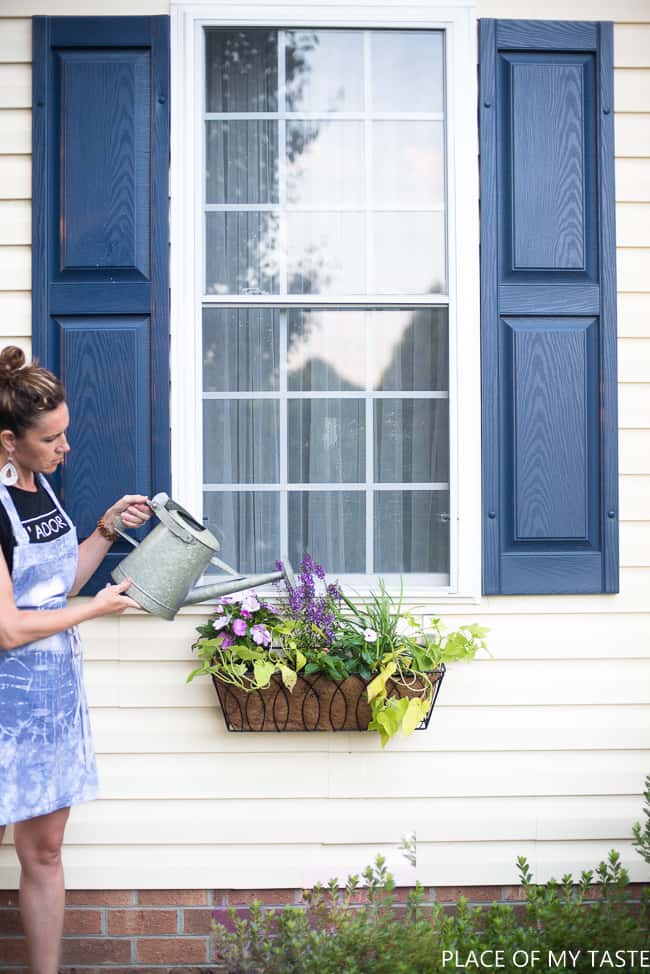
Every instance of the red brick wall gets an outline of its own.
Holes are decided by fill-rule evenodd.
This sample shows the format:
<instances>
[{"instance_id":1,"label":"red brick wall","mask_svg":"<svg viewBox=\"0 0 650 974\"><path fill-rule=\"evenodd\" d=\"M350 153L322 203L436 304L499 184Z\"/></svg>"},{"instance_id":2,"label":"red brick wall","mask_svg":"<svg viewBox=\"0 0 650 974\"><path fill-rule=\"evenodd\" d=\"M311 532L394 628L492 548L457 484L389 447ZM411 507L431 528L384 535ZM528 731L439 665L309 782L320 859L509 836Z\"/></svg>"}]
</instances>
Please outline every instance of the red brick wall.
<instances>
[{"instance_id":1,"label":"red brick wall","mask_svg":"<svg viewBox=\"0 0 650 974\"><path fill-rule=\"evenodd\" d=\"M302 890L271 889L265 890L151 890L68 891L66 901L62 972L69 974L170 974L201 974L218 971L219 967L210 940L212 918L228 923L228 906L235 906L244 914L252 901L256 899L267 907L302 903ZM0 890L0 974L27 974L26 953L18 907L18 892ZM474 905L485 905L495 900L514 903L521 902L524 891L518 886L427 887L426 901L453 905L462 894ZM401 887L397 892L397 902L405 902L410 890ZM629 887L630 899L638 899L641 885Z\"/></svg>"}]
</instances>

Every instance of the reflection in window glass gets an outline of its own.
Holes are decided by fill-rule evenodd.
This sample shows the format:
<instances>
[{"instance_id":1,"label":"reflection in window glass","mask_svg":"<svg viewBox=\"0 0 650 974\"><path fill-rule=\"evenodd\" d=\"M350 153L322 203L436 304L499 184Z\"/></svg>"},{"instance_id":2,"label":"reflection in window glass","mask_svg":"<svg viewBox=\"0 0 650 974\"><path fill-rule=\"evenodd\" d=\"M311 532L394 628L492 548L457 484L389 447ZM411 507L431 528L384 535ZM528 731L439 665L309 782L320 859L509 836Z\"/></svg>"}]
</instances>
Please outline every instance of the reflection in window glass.
<instances>
[{"instance_id":1,"label":"reflection in window glass","mask_svg":"<svg viewBox=\"0 0 650 974\"><path fill-rule=\"evenodd\" d=\"M363 214L346 212L332 213L292 213L287 215L288 265L288 292L292 294L358 294L364 292L365 267L364 263L365 229Z\"/></svg>"},{"instance_id":2,"label":"reflection in window glass","mask_svg":"<svg viewBox=\"0 0 650 974\"><path fill-rule=\"evenodd\" d=\"M407 212L379 212L374 215L374 259L373 272L374 290L380 294L431 294L446 293L445 227L443 214L432 212L423 213Z\"/></svg>"},{"instance_id":3,"label":"reflection in window glass","mask_svg":"<svg viewBox=\"0 0 650 974\"><path fill-rule=\"evenodd\" d=\"M205 399L203 405L204 445L204 482L215 484L240 484L278 482L279 477L279 402L271 400L230 400Z\"/></svg>"},{"instance_id":4,"label":"reflection in window glass","mask_svg":"<svg viewBox=\"0 0 650 974\"><path fill-rule=\"evenodd\" d=\"M400 207L444 207L444 128L442 122L398 121L373 121L372 128L372 150L373 170L372 181L374 205L396 209Z\"/></svg>"},{"instance_id":5,"label":"reflection in window glass","mask_svg":"<svg viewBox=\"0 0 650 974\"><path fill-rule=\"evenodd\" d=\"M289 112L344 112L363 111L364 72L363 51L363 34L358 31L303 31L286 31L286 107Z\"/></svg>"},{"instance_id":6,"label":"reflection in window glass","mask_svg":"<svg viewBox=\"0 0 650 974\"><path fill-rule=\"evenodd\" d=\"M303 399L288 401L288 466L290 483L357 483L365 480L365 401L361 399Z\"/></svg>"},{"instance_id":7,"label":"reflection in window glass","mask_svg":"<svg viewBox=\"0 0 650 974\"><path fill-rule=\"evenodd\" d=\"M370 35L372 71L372 91L371 98L372 110L378 112L418 112L441 113L443 108L443 33L438 31L423 32L415 31L373 31Z\"/></svg>"},{"instance_id":8,"label":"reflection in window glass","mask_svg":"<svg viewBox=\"0 0 650 974\"><path fill-rule=\"evenodd\" d=\"M206 79L206 110L211 113L258 112L275 112L278 108L278 91L277 54L278 32L265 29L207 29L205 33Z\"/></svg>"},{"instance_id":9,"label":"reflection in window glass","mask_svg":"<svg viewBox=\"0 0 650 974\"><path fill-rule=\"evenodd\" d=\"M368 326L371 331L369 345L374 388L384 391L448 391L449 373L448 318L447 308L420 308L407 310L402 309L368 312Z\"/></svg>"},{"instance_id":10,"label":"reflection in window glass","mask_svg":"<svg viewBox=\"0 0 650 974\"><path fill-rule=\"evenodd\" d=\"M205 180L205 302L203 320L203 412L205 513L223 543L223 556L242 571L269 570L284 553L297 563L308 551L333 573L436 574L436 585L449 575L449 356L446 235L447 231L443 31L207 28L206 37ZM287 296L319 296L319 307L296 307ZM428 305L407 306L426 295L436 295ZM385 306L388 294L401 306Z\"/></svg>"},{"instance_id":11,"label":"reflection in window glass","mask_svg":"<svg viewBox=\"0 0 650 974\"><path fill-rule=\"evenodd\" d=\"M363 573L365 569L365 493L361 491L308 491L310 492L290 492L288 505L289 527L289 557L293 565L298 565L305 553L310 553L329 570L341 573Z\"/></svg>"},{"instance_id":12,"label":"reflection in window glass","mask_svg":"<svg viewBox=\"0 0 650 974\"><path fill-rule=\"evenodd\" d=\"M279 355L279 311L271 309L241 309L206 307L203 311L203 386L205 392L236 391L272 391L278 389Z\"/></svg>"},{"instance_id":13,"label":"reflection in window glass","mask_svg":"<svg viewBox=\"0 0 650 974\"><path fill-rule=\"evenodd\" d=\"M206 491L204 495L204 513L208 529L215 535L221 546L219 556L238 571L245 573L256 573L274 571L278 553L281 549L280 540L279 493L267 491L250 492L244 491L230 493Z\"/></svg>"},{"instance_id":14,"label":"reflection in window glass","mask_svg":"<svg viewBox=\"0 0 650 974\"><path fill-rule=\"evenodd\" d=\"M307 120L287 122L287 197L290 205L302 207L315 206L362 206L364 202L364 158L363 123L354 121Z\"/></svg>"},{"instance_id":15,"label":"reflection in window glass","mask_svg":"<svg viewBox=\"0 0 650 974\"><path fill-rule=\"evenodd\" d=\"M417 572L446 574L449 570L449 491L376 491L374 501L374 570L378 573L398 572L403 573Z\"/></svg>"},{"instance_id":16,"label":"reflection in window glass","mask_svg":"<svg viewBox=\"0 0 650 974\"><path fill-rule=\"evenodd\" d=\"M366 388L366 312L351 310L292 309L288 314L288 389L294 391L360 391Z\"/></svg>"},{"instance_id":17,"label":"reflection in window glass","mask_svg":"<svg viewBox=\"0 0 650 974\"><path fill-rule=\"evenodd\" d=\"M379 399L374 402L375 416L375 481L381 483L408 483L447 482L449 475L449 430L448 401L444 399Z\"/></svg>"},{"instance_id":18,"label":"reflection in window glass","mask_svg":"<svg viewBox=\"0 0 650 974\"><path fill-rule=\"evenodd\" d=\"M241 212L210 212L206 214L206 262L207 294L277 293L279 286L278 224L274 215L266 212L245 211Z\"/></svg>"},{"instance_id":19,"label":"reflection in window glass","mask_svg":"<svg viewBox=\"0 0 650 974\"><path fill-rule=\"evenodd\" d=\"M243 120L215 121L206 121L206 166L207 174L206 203L240 203L249 204L278 202L277 180L278 128L277 122L264 120Z\"/></svg>"}]
</instances>

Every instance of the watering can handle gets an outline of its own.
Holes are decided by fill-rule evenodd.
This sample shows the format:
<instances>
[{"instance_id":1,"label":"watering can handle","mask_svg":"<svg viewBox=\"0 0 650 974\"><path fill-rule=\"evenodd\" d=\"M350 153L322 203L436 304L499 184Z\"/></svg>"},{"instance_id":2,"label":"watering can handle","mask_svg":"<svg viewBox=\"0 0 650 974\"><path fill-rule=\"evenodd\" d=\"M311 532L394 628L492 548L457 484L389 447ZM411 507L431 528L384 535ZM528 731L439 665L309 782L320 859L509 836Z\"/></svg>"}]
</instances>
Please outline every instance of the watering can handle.
<instances>
[{"instance_id":1,"label":"watering can handle","mask_svg":"<svg viewBox=\"0 0 650 974\"><path fill-rule=\"evenodd\" d=\"M114 531L135 548L139 547L139 542L126 533L126 526L119 515L115 519L113 526ZM158 506L154 502L160 497L166 497L166 495L158 495L152 500L147 499L146 502L153 512L157 514Z\"/></svg>"},{"instance_id":2,"label":"watering can handle","mask_svg":"<svg viewBox=\"0 0 650 974\"><path fill-rule=\"evenodd\" d=\"M125 532L125 527L126 527L119 516L114 519L113 530L134 547L138 547L139 542Z\"/></svg>"},{"instance_id":3,"label":"watering can handle","mask_svg":"<svg viewBox=\"0 0 650 974\"><path fill-rule=\"evenodd\" d=\"M213 564L221 569L228 574L236 578L244 577L233 568L221 559L215 556L210 559L210 564Z\"/></svg>"}]
</instances>

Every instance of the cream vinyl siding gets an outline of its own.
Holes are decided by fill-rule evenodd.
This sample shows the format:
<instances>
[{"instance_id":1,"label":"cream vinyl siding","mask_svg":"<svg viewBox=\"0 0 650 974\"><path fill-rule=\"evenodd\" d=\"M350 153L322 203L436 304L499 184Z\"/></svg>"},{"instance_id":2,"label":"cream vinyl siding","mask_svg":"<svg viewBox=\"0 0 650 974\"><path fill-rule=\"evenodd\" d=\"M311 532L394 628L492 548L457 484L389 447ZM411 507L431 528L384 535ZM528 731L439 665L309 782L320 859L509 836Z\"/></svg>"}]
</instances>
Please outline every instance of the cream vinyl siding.
<instances>
[{"instance_id":1,"label":"cream vinyl siding","mask_svg":"<svg viewBox=\"0 0 650 974\"><path fill-rule=\"evenodd\" d=\"M648 879L648 871L630 845L631 823L641 816L641 789L650 765L650 12L647 0L495 1L479 5L479 17L615 19L615 28L621 511L621 593L613 596L493 597L476 604L435 604L424 615L442 615L450 625L477 620L489 626L492 658L449 667L428 731L391 744L383 752L374 736L362 734L227 734L211 685L204 681L186 685L195 627L206 613L193 608L171 624L133 612L84 625L86 676L102 783L102 800L72 810L65 856L67 885L80 888L169 887L255 888L303 885L361 869L380 851L388 855L400 882L413 882L413 872L394 851L402 834L414 828L418 835L418 877L426 884L498 884L516 882L515 857L526 855L538 879L589 868L616 846L634 880ZM29 345L30 27L22 0L0 0L0 11L10 17L0 22L0 335ZM29 13L168 13L164 3L54 2L29 5ZM15 887L18 876L13 848L0 847L0 886Z\"/></svg>"}]
</instances>

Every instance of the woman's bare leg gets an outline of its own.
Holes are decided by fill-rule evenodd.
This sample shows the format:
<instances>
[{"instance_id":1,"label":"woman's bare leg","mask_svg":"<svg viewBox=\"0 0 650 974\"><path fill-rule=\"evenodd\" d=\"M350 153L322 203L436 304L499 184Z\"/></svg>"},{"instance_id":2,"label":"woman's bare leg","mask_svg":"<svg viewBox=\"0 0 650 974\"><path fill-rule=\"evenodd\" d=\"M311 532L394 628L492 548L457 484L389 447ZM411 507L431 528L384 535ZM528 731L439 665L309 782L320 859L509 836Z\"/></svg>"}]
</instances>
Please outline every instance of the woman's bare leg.
<instances>
[{"instance_id":1,"label":"woman's bare leg","mask_svg":"<svg viewBox=\"0 0 650 974\"><path fill-rule=\"evenodd\" d=\"M63 868L61 858L61 846L70 808L64 808L14 825L14 842L21 866L20 894L19 898L21 915L26 936L31 974L57 974L60 957L65 899Z\"/></svg>"}]
</instances>

